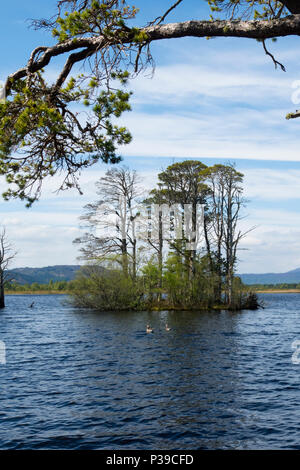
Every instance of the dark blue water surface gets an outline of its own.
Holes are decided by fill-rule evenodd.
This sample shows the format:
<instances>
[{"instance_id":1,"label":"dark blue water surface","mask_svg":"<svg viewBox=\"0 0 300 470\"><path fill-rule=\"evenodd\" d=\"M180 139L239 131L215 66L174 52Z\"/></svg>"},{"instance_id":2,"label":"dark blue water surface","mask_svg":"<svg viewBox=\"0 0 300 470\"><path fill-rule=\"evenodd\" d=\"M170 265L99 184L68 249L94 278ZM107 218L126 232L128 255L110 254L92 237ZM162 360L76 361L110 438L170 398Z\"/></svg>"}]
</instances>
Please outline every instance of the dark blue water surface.
<instances>
[{"instance_id":1,"label":"dark blue water surface","mask_svg":"<svg viewBox=\"0 0 300 470\"><path fill-rule=\"evenodd\" d=\"M299 397L300 365L293 364L291 343L300 337L300 294L262 294L266 305L264 310L235 313L225 312L97 313L75 309L63 304L64 296L7 296L7 307L0 315L0 340L6 343L6 365L0 365L0 449L7 449L267 449L300 448L300 402ZM145 334L145 328L148 321L155 330L154 334ZM168 332L163 328L167 320L172 330ZM27 308L34 299L34 309Z\"/></svg>"}]
</instances>

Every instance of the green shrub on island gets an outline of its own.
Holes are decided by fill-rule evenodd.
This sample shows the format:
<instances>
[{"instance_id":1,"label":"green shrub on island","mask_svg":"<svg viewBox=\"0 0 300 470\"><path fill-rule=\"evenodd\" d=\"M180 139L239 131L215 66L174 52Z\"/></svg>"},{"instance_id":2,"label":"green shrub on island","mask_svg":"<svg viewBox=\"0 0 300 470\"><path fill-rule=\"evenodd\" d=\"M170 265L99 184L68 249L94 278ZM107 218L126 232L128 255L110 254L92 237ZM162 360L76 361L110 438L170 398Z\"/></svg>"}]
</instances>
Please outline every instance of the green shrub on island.
<instances>
[{"instance_id":1,"label":"green shrub on island","mask_svg":"<svg viewBox=\"0 0 300 470\"><path fill-rule=\"evenodd\" d=\"M162 283L160 279L158 266L152 260L143 266L139 275L134 280L130 275L126 277L121 269L113 268L104 271L95 266L84 266L79 272L77 278L73 283L73 289L70 293L71 301L74 306L93 309L100 311L152 310L162 310L169 309L184 310L207 309L224 309L228 308L232 310L255 309L259 307L257 295L244 286L239 278L234 279L232 304L228 305L224 291L220 302L216 304L215 290L218 284L218 280L209 274L203 261L198 263L195 275L191 281L175 257L170 256L164 265Z\"/></svg>"},{"instance_id":2,"label":"green shrub on island","mask_svg":"<svg viewBox=\"0 0 300 470\"><path fill-rule=\"evenodd\" d=\"M122 271L114 269L103 271L99 270L96 266L86 266L80 270L77 278L74 282L74 288L71 294L72 303L76 306L97 309L102 311L125 310L134 310L142 307L142 302L143 292L139 282L135 282L129 277L125 277Z\"/></svg>"}]
</instances>

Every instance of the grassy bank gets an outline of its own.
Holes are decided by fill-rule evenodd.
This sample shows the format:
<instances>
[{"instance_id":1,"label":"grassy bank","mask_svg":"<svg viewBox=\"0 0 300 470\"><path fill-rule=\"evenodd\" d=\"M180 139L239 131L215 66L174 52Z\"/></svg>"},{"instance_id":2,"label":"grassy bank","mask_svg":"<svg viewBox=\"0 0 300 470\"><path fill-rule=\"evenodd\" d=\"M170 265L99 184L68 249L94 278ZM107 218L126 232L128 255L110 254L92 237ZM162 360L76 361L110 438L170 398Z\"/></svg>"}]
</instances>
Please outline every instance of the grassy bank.
<instances>
[{"instance_id":1,"label":"grassy bank","mask_svg":"<svg viewBox=\"0 0 300 470\"><path fill-rule=\"evenodd\" d=\"M300 289L261 289L254 291L257 293L300 293Z\"/></svg>"},{"instance_id":2,"label":"grassy bank","mask_svg":"<svg viewBox=\"0 0 300 470\"><path fill-rule=\"evenodd\" d=\"M39 283L35 282L31 284L19 284L12 282L7 282L5 285L5 295L60 295L69 294L72 289L73 285L73 281L64 281L51 281L47 284Z\"/></svg>"}]
</instances>

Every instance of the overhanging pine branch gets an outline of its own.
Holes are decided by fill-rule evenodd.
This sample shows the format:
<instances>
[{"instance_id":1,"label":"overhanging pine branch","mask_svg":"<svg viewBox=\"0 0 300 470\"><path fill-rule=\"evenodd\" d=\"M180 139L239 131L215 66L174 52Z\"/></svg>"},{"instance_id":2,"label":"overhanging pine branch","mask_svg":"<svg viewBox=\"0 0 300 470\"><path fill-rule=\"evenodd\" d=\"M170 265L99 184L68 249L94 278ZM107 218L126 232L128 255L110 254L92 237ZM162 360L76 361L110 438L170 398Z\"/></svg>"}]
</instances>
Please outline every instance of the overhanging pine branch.
<instances>
[{"instance_id":1,"label":"overhanging pine branch","mask_svg":"<svg viewBox=\"0 0 300 470\"><path fill-rule=\"evenodd\" d=\"M223 37L259 39L264 39L296 35L300 35L300 14L288 16L284 18L266 21L231 21L227 20L219 21L191 21L161 25L154 25L142 29L148 35L148 43L159 40L188 37ZM89 38L80 38L72 39L48 48L40 55L38 59L30 61L30 71L35 72L40 70L49 64L52 58L76 50L85 48L85 54L89 51L93 54L102 47L107 47L107 41L102 35ZM13 81L23 78L27 75L28 71L28 65L9 75L6 90L8 96ZM129 33L127 38L122 39L122 44L130 44L133 38ZM115 43L120 43L120 38L116 38ZM114 45L113 37L110 41L112 46Z\"/></svg>"},{"instance_id":2,"label":"overhanging pine branch","mask_svg":"<svg viewBox=\"0 0 300 470\"><path fill-rule=\"evenodd\" d=\"M286 117L286 119L292 119L299 118L300 116L300 110L297 110L297 111L293 113L289 113Z\"/></svg>"},{"instance_id":3,"label":"overhanging pine branch","mask_svg":"<svg viewBox=\"0 0 300 470\"><path fill-rule=\"evenodd\" d=\"M144 29L148 36L150 41L186 37L235 37L240 38L263 39L295 35L300 35L300 15L291 15L281 19L265 21L257 20L245 21L229 20L215 21L189 21L181 23L173 23L162 25L151 26Z\"/></svg>"}]
</instances>

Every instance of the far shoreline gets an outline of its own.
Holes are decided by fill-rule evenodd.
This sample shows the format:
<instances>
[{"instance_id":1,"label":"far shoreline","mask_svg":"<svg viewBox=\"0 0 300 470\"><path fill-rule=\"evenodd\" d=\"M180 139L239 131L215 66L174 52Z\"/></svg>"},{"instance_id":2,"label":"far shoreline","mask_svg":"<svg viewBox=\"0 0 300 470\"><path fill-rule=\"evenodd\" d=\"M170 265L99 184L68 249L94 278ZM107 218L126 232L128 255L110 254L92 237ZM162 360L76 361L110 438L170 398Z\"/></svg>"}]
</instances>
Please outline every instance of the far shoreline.
<instances>
[{"instance_id":1,"label":"far shoreline","mask_svg":"<svg viewBox=\"0 0 300 470\"><path fill-rule=\"evenodd\" d=\"M22 291L16 292L12 291L9 291L5 292L6 297L7 296L16 295L69 295L69 292L63 291L35 291L37 292L32 291L28 291L20 292Z\"/></svg>"},{"instance_id":2,"label":"far shoreline","mask_svg":"<svg viewBox=\"0 0 300 470\"><path fill-rule=\"evenodd\" d=\"M275 289L273 290L258 290L254 291L258 294L263 293L268 293L300 293L300 289Z\"/></svg>"},{"instance_id":3,"label":"far shoreline","mask_svg":"<svg viewBox=\"0 0 300 470\"><path fill-rule=\"evenodd\" d=\"M20 292L22 291L17 292L13 291L8 291L4 294L8 296L15 295L70 295L70 292L66 291L28 291ZM274 294L287 293L285 294L292 293L300 293L300 289L273 289L263 290L259 289L261 290L255 290L254 292L258 294Z\"/></svg>"}]
</instances>

